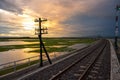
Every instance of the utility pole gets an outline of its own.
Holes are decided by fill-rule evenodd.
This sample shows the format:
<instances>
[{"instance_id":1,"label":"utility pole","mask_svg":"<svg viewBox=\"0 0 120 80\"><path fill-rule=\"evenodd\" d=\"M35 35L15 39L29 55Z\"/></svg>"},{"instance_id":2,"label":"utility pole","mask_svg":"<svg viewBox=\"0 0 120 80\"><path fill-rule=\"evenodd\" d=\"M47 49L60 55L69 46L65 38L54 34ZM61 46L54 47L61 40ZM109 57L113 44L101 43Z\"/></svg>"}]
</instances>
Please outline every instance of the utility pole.
<instances>
[{"instance_id":1,"label":"utility pole","mask_svg":"<svg viewBox=\"0 0 120 80\"><path fill-rule=\"evenodd\" d=\"M118 22L118 11L120 11L120 5L117 5L116 8L116 19L114 20L116 20L115 33L115 49L118 49L118 43L117 45L118 39L118 34L119 30L118 25L119 27Z\"/></svg>"},{"instance_id":2,"label":"utility pole","mask_svg":"<svg viewBox=\"0 0 120 80\"><path fill-rule=\"evenodd\" d=\"M48 31L47 27L45 28L43 27L42 29L41 24L42 22L47 21L47 19L43 19L43 21L40 17L39 19L35 19L35 22L39 22L39 28L37 29L35 29L35 34L37 34L39 39L40 45L40 65L38 66L42 67L43 65L43 59L42 55L42 51L43 49L45 53L48 60L51 65L52 63L46 49L42 40L42 34L48 34L47 29Z\"/></svg>"}]
</instances>

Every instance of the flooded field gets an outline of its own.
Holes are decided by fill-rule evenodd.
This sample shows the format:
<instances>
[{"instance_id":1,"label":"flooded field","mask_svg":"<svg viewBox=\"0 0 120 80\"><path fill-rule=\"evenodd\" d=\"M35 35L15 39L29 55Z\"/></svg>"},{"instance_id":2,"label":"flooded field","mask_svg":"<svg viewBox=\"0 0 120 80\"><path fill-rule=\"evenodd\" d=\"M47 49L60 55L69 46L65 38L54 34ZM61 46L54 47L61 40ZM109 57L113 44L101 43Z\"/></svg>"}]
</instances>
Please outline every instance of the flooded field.
<instances>
[{"instance_id":1,"label":"flooded field","mask_svg":"<svg viewBox=\"0 0 120 80\"><path fill-rule=\"evenodd\" d=\"M14 40L4 41L0 41L0 64L1 64L9 62L18 60L27 58L35 56L38 56L39 54L39 44L38 40L25 39L23 40ZM49 39L47 40L48 39L44 40L44 43L49 54L51 58L54 58L58 56L63 55L72 50L78 49L84 47L86 47L84 46L88 44L89 43L81 42L83 40L73 39L61 39L63 40L57 39ZM44 55L43 53L43 58L46 59L45 53ZM94 41L96 40L91 40L91 42L90 43ZM76 45L77 44L79 45Z\"/></svg>"},{"instance_id":2,"label":"flooded field","mask_svg":"<svg viewBox=\"0 0 120 80\"><path fill-rule=\"evenodd\" d=\"M0 53L0 64L1 64L9 62L18 60L30 57L40 55L37 53L28 53L29 50L33 50L30 48L26 48L22 49L15 49L7 51L1 52Z\"/></svg>"},{"instance_id":3,"label":"flooded field","mask_svg":"<svg viewBox=\"0 0 120 80\"><path fill-rule=\"evenodd\" d=\"M15 49L3 52L0 52L0 64L2 64L15 61L23 59L32 57L37 56L38 56L38 57L34 58L36 60L37 58L38 60L39 55L39 53L32 52L30 53L27 51L33 50L35 49L29 48L25 48L23 49ZM55 58L61 55L63 55L67 53L68 52L53 52L49 53L49 54L51 58ZM43 59L46 60L46 56L43 52Z\"/></svg>"},{"instance_id":4,"label":"flooded field","mask_svg":"<svg viewBox=\"0 0 120 80\"><path fill-rule=\"evenodd\" d=\"M17 45L30 44L35 44L40 42L30 42L18 41L9 41L5 42L7 41L2 41L1 43L0 41L0 46L11 45Z\"/></svg>"}]
</instances>

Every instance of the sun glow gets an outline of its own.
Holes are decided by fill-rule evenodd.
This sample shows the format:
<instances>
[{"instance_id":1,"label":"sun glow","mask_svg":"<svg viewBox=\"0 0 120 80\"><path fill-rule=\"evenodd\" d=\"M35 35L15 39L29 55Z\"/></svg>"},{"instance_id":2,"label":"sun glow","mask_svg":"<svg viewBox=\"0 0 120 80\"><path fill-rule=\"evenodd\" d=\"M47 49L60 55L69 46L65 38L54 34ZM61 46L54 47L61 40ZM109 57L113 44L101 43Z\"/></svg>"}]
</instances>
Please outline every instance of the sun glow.
<instances>
[{"instance_id":1,"label":"sun glow","mask_svg":"<svg viewBox=\"0 0 120 80\"><path fill-rule=\"evenodd\" d=\"M49 20L41 25L45 26L43 27L49 27L47 28L56 27L58 23L55 21L49 21Z\"/></svg>"},{"instance_id":2,"label":"sun glow","mask_svg":"<svg viewBox=\"0 0 120 80\"><path fill-rule=\"evenodd\" d=\"M33 30L35 26L33 21L31 20L26 20L22 22L22 27L23 25L24 29L29 30Z\"/></svg>"},{"instance_id":3,"label":"sun glow","mask_svg":"<svg viewBox=\"0 0 120 80\"><path fill-rule=\"evenodd\" d=\"M36 27L35 26L34 18L26 14L23 14L18 16L21 16L23 18L22 23L21 23L24 28L24 29L28 30L32 30Z\"/></svg>"}]
</instances>

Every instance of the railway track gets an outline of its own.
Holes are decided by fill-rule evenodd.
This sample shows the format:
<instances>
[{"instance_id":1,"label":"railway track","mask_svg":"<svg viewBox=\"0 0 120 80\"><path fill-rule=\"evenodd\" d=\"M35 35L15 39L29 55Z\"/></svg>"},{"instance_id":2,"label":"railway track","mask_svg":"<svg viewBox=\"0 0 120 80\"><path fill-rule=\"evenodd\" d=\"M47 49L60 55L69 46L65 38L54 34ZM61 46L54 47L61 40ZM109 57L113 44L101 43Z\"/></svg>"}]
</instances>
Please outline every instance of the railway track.
<instances>
[{"instance_id":1,"label":"railway track","mask_svg":"<svg viewBox=\"0 0 120 80\"><path fill-rule=\"evenodd\" d=\"M109 70L110 72L110 58L109 60L110 56L110 48L109 48L110 46L108 41L106 40L100 40L98 41L92 45L84 49L80 50L79 50L76 52L54 63L53 64L46 67L42 69L40 69L36 71L22 77L16 80L109 80L110 75ZM107 58L105 57L108 56Z\"/></svg>"},{"instance_id":2,"label":"railway track","mask_svg":"<svg viewBox=\"0 0 120 80\"><path fill-rule=\"evenodd\" d=\"M104 80L104 77L100 76L99 75L100 68L103 60L104 53L106 52L104 52L106 49L108 45L109 47L109 42L106 40L102 40L104 41L101 41L101 43L97 45L95 49L88 51L87 54L82 55L81 58L80 58L65 68L57 73L58 74L53 75L49 80ZM105 80L110 80L109 79L109 77L106 79L105 77ZM102 43L102 46L101 44Z\"/></svg>"}]
</instances>

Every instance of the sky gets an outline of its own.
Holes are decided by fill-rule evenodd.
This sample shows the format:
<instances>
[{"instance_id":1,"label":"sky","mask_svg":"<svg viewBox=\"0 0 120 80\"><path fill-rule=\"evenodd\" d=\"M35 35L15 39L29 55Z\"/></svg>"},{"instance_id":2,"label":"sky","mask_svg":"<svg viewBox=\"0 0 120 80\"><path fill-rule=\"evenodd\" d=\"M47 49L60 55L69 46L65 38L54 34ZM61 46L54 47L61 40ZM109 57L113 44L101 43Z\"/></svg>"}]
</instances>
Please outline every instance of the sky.
<instances>
[{"instance_id":1,"label":"sky","mask_svg":"<svg viewBox=\"0 0 120 80\"><path fill-rule=\"evenodd\" d=\"M48 34L44 34L43 36L48 37L77 37L96 36L114 36L115 24L115 19L116 13L115 6L118 4L120 4L120 0L0 0L0 37L5 36L24 37L33 37L38 35L35 35L35 28L39 27L37 22L34 22L34 20L39 18L46 19L48 20L44 22L42 22L42 27L47 27L48 29Z\"/></svg>"}]
</instances>

